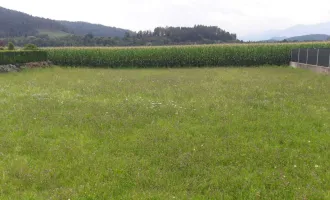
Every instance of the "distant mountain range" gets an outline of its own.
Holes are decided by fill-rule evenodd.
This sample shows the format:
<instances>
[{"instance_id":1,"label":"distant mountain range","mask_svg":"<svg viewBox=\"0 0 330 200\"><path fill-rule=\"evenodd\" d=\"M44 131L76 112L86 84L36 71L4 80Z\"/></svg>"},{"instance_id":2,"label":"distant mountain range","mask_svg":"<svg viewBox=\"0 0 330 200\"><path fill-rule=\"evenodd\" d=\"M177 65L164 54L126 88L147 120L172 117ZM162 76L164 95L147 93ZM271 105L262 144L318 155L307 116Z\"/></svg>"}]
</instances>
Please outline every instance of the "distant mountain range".
<instances>
[{"instance_id":1,"label":"distant mountain range","mask_svg":"<svg viewBox=\"0 0 330 200\"><path fill-rule=\"evenodd\" d=\"M126 32L130 32L130 30L123 29L114 27L110 27L102 25L83 22L76 22L60 21L43 18L39 17L35 17L28 14L0 7L0 38L16 37L29 36L35 36L41 34L46 34L50 36L58 37L72 34L79 35L93 34L94 36L107 37L123 37Z\"/></svg>"},{"instance_id":2,"label":"distant mountain range","mask_svg":"<svg viewBox=\"0 0 330 200\"><path fill-rule=\"evenodd\" d=\"M240 37L239 39L246 41L256 41L277 40L281 40L285 39L299 36L300 38L297 39L301 39L301 37L311 38L315 38L314 36L321 39L322 40L323 36L328 35L330 35L330 22L326 22L326 23L313 24L309 25L299 25L293 26L289 28L281 30L272 30L257 34L253 34Z\"/></svg>"},{"instance_id":3,"label":"distant mountain range","mask_svg":"<svg viewBox=\"0 0 330 200\"><path fill-rule=\"evenodd\" d=\"M306 35L291 37L279 37L271 38L270 40L266 40L263 42L270 42L285 41L283 40L290 41L297 41L301 42L306 41L325 41L330 39L330 35L322 34L308 34L310 35Z\"/></svg>"}]
</instances>

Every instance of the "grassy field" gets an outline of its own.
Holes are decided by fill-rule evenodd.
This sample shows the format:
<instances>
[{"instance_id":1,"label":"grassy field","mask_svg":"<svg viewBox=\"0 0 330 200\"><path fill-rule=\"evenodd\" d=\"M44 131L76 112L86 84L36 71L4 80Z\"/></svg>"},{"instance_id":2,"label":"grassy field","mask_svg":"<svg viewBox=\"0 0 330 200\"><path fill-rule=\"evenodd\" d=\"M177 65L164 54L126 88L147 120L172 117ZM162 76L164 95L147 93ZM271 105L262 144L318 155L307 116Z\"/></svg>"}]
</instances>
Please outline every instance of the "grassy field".
<instances>
[{"instance_id":1,"label":"grassy field","mask_svg":"<svg viewBox=\"0 0 330 200\"><path fill-rule=\"evenodd\" d=\"M55 38L68 36L72 34L70 34L62 31L58 31L46 30L40 29L38 30L39 34L43 34L47 35L51 38Z\"/></svg>"},{"instance_id":2,"label":"grassy field","mask_svg":"<svg viewBox=\"0 0 330 200\"><path fill-rule=\"evenodd\" d=\"M122 70L57 68L25 71L21 73L0 74L0 199L195 199L330 199L330 77L299 69L263 67L259 68L176 69L132 69Z\"/></svg>"}]
</instances>

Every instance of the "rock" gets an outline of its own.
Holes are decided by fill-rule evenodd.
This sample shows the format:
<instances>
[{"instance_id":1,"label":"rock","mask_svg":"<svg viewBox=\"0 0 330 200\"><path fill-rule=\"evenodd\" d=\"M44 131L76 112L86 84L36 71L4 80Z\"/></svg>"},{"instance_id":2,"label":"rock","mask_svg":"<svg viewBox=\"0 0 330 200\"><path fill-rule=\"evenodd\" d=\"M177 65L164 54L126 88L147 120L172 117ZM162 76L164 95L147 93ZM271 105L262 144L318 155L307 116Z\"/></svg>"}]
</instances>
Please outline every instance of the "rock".
<instances>
[{"instance_id":1,"label":"rock","mask_svg":"<svg viewBox=\"0 0 330 200\"><path fill-rule=\"evenodd\" d=\"M20 68L19 67L15 65L10 64L8 65L0 65L0 73L11 72L16 72L20 71Z\"/></svg>"},{"instance_id":2,"label":"rock","mask_svg":"<svg viewBox=\"0 0 330 200\"><path fill-rule=\"evenodd\" d=\"M26 63L21 65L22 68L42 68L49 67L53 65L52 62L48 61L43 61L45 62L34 62Z\"/></svg>"},{"instance_id":3,"label":"rock","mask_svg":"<svg viewBox=\"0 0 330 200\"><path fill-rule=\"evenodd\" d=\"M22 64L18 64L12 65L14 64L4 65L0 65L0 73L11 72L18 72L22 70L20 69L33 68L42 68L49 67L53 65L52 62L48 61L43 61L45 62L34 62Z\"/></svg>"}]
</instances>

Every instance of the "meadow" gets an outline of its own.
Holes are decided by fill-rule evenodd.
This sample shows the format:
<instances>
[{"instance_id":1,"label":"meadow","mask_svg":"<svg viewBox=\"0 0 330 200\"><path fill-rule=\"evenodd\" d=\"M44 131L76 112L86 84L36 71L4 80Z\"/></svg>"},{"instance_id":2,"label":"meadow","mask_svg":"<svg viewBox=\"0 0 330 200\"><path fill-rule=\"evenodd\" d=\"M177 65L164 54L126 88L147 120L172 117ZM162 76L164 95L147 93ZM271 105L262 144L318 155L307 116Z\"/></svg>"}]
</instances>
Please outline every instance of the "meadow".
<instances>
[{"instance_id":1,"label":"meadow","mask_svg":"<svg viewBox=\"0 0 330 200\"><path fill-rule=\"evenodd\" d=\"M27 70L19 73L0 74L0 199L144 199L330 199L330 111L330 95L329 91L330 77L303 70L283 67L263 67L237 68L233 67L193 69L119 69L55 68Z\"/></svg>"}]
</instances>

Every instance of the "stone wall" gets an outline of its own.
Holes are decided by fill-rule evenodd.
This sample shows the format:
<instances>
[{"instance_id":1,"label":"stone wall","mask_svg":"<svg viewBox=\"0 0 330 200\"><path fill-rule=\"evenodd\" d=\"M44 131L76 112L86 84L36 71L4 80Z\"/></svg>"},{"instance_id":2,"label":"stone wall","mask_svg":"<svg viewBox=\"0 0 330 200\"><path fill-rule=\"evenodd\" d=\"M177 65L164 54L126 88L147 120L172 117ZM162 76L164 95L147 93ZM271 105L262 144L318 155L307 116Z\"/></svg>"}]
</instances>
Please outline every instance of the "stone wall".
<instances>
[{"instance_id":1,"label":"stone wall","mask_svg":"<svg viewBox=\"0 0 330 200\"><path fill-rule=\"evenodd\" d=\"M306 69L313 71L317 73L323 73L330 74L330 67L326 67L313 65L306 64L294 62L290 62L290 66L295 68L299 68Z\"/></svg>"}]
</instances>

